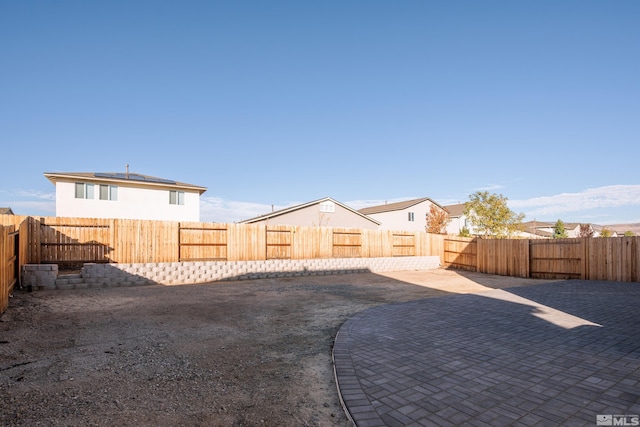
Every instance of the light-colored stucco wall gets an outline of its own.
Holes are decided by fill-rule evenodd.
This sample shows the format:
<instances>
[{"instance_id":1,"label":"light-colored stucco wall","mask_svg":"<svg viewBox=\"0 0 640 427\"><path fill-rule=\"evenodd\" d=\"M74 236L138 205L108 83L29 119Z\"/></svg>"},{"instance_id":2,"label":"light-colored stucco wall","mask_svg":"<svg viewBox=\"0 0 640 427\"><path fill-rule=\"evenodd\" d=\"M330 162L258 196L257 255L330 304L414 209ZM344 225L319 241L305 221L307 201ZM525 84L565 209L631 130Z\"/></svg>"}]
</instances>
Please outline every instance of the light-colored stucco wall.
<instances>
[{"instance_id":1,"label":"light-colored stucco wall","mask_svg":"<svg viewBox=\"0 0 640 427\"><path fill-rule=\"evenodd\" d=\"M450 222L447 225L446 229L446 233L452 235L459 235L465 225L466 221L466 217L464 216L460 216L462 217L456 217L450 218Z\"/></svg>"},{"instance_id":2,"label":"light-colored stucco wall","mask_svg":"<svg viewBox=\"0 0 640 427\"><path fill-rule=\"evenodd\" d=\"M379 229L393 230L416 231L420 231L424 232L426 229L426 215L429 213L432 203L427 200L402 210L391 211L373 214L368 215L381 223ZM413 221L409 221L409 212L413 212L414 219Z\"/></svg>"},{"instance_id":3,"label":"light-colored stucco wall","mask_svg":"<svg viewBox=\"0 0 640 427\"><path fill-rule=\"evenodd\" d=\"M256 223L260 224L283 225L337 227L367 229L378 229L377 224L339 205L335 204L335 212L320 212L320 204L313 205L267 219Z\"/></svg>"},{"instance_id":4,"label":"light-colored stucco wall","mask_svg":"<svg viewBox=\"0 0 640 427\"><path fill-rule=\"evenodd\" d=\"M199 195L198 191L179 190L184 192L184 205L170 205L169 200L169 188L143 188L117 183L111 183L117 186L117 200L99 200L99 184L94 182L95 188L93 199L81 199L75 197L75 182L91 183L87 181L65 181L57 180L56 185L56 216L63 217L106 218L181 221L189 221L198 222L200 217Z\"/></svg>"}]
</instances>

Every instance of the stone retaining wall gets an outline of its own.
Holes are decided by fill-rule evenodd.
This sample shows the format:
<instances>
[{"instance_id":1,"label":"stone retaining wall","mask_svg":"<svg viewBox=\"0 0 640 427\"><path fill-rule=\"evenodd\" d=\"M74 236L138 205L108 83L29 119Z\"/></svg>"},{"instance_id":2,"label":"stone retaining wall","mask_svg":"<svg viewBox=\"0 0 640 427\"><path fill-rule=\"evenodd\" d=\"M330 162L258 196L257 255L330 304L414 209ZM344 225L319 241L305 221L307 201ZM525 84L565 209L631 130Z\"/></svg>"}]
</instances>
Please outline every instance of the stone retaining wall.
<instances>
[{"instance_id":1,"label":"stone retaining wall","mask_svg":"<svg viewBox=\"0 0 640 427\"><path fill-rule=\"evenodd\" d=\"M40 289L55 288L55 283L58 276L58 266L55 264L27 264L22 266L21 277L21 286L28 289Z\"/></svg>"},{"instance_id":2,"label":"stone retaining wall","mask_svg":"<svg viewBox=\"0 0 640 427\"><path fill-rule=\"evenodd\" d=\"M438 256L421 257L349 258L295 260L238 261L213 261L135 264L84 264L81 273L83 287L126 286L149 284L160 284L167 285L204 283L223 280L239 280L318 275L341 274L363 272L378 272L434 269L440 267L440 260ZM37 288L46 288L50 281L51 270L36 268L40 267L55 267L57 275L57 266L44 266L24 265L23 270L23 283L30 282ZM35 279L27 276L37 275Z\"/></svg>"}]
</instances>

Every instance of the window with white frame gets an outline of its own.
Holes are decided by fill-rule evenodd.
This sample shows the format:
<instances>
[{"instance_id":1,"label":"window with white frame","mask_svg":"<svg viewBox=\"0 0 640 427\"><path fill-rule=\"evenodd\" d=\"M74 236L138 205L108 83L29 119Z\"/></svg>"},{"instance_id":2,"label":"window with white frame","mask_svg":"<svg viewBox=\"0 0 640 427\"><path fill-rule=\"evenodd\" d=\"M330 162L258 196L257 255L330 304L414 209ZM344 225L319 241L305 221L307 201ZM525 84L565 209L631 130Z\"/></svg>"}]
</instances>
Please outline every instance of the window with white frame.
<instances>
[{"instance_id":1,"label":"window with white frame","mask_svg":"<svg viewBox=\"0 0 640 427\"><path fill-rule=\"evenodd\" d=\"M80 199L94 199L94 184L86 183L75 183L75 198Z\"/></svg>"},{"instance_id":2,"label":"window with white frame","mask_svg":"<svg viewBox=\"0 0 640 427\"><path fill-rule=\"evenodd\" d=\"M414 222L415 218L414 216L414 212L408 212L408 221L410 222Z\"/></svg>"},{"instance_id":3,"label":"window with white frame","mask_svg":"<svg viewBox=\"0 0 640 427\"><path fill-rule=\"evenodd\" d=\"M113 201L117 200L118 188L117 186L111 185L100 185L100 190L99 199L102 200L109 200Z\"/></svg>"},{"instance_id":4,"label":"window with white frame","mask_svg":"<svg viewBox=\"0 0 640 427\"><path fill-rule=\"evenodd\" d=\"M327 202L321 202L319 208L321 213L322 212L331 213L335 212L335 204L332 202Z\"/></svg>"},{"instance_id":5,"label":"window with white frame","mask_svg":"<svg viewBox=\"0 0 640 427\"><path fill-rule=\"evenodd\" d=\"M184 191L177 191L171 190L169 193L169 203L173 205L184 205L184 195L185 195Z\"/></svg>"}]
</instances>

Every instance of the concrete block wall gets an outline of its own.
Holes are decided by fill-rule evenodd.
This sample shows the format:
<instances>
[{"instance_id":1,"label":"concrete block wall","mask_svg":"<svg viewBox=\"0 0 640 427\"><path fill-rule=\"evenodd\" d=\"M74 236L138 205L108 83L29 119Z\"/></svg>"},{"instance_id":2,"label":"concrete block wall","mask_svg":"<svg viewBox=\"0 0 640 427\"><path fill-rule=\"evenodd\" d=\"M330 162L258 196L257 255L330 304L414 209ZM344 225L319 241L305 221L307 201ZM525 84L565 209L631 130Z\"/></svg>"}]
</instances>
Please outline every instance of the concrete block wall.
<instances>
[{"instance_id":1,"label":"concrete block wall","mask_svg":"<svg viewBox=\"0 0 640 427\"><path fill-rule=\"evenodd\" d=\"M73 288L95 287L130 286L153 284L171 285L204 283L225 280L240 280L302 276L344 274L362 272L373 272L423 270L434 269L440 267L440 259L436 256L420 257L372 258L346 258L294 260L238 261L216 261L128 264L101 264L87 263L82 267L79 283L73 284ZM58 272L57 265L24 265L22 273L23 286L32 285L33 289L55 289Z\"/></svg>"},{"instance_id":2,"label":"concrete block wall","mask_svg":"<svg viewBox=\"0 0 640 427\"><path fill-rule=\"evenodd\" d=\"M360 272L374 272L433 269L440 267L440 259L436 256L421 257L373 258L352 258L289 260L236 261L210 261L136 264L85 264L82 270L82 276L86 284L102 286L119 286L159 283L163 285L204 283L223 280L239 280L318 275L355 273Z\"/></svg>"},{"instance_id":3,"label":"concrete block wall","mask_svg":"<svg viewBox=\"0 0 640 427\"><path fill-rule=\"evenodd\" d=\"M58 276L58 266L55 264L26 264L22 266L21 277L21 286L25 288L36 289L55 289L56 287L55 283Z\"/></svg>"}]
</instances>

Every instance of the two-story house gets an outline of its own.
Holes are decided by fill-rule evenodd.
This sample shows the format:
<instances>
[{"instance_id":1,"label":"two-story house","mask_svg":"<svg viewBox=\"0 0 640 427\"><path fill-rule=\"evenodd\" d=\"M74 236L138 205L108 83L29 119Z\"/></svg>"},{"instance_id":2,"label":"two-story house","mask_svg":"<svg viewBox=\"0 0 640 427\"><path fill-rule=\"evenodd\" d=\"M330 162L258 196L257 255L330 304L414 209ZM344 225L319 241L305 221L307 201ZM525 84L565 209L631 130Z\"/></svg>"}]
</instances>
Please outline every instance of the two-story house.
<instances>
[{"instance_id":1,"label":"two-story house","mask_svg":"<svg viewBox=\"0 0 640 427\"><path fill-rule=\"evenodd\" d=\"M56 186L56 216L61 217L110 218L156 220L183 221L199 222L200 217L200 197L208 188L176 181L129 172L127 167L126 173L69 172L43 173Z\"/></svg>"},{"instance_id":2,"label":"two-story house","mask_svg":"<svg viewBox=\"0 0 640 427\"><path fill-rule=\"evenodd\" d=\"M431 206L434 205L440 209L444 208L429 198L414 199L400 202L390 203L386 203L382 205L373 206L361 209L357 211L380 222L380 229L393 230L416 231L426 231L426 218L430 211Z\"/></svg>"}]
</instances>

